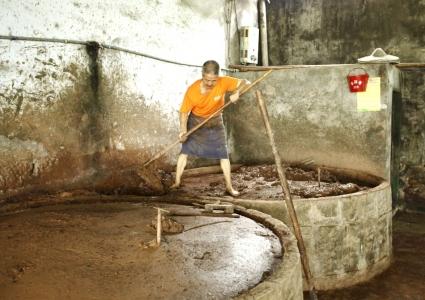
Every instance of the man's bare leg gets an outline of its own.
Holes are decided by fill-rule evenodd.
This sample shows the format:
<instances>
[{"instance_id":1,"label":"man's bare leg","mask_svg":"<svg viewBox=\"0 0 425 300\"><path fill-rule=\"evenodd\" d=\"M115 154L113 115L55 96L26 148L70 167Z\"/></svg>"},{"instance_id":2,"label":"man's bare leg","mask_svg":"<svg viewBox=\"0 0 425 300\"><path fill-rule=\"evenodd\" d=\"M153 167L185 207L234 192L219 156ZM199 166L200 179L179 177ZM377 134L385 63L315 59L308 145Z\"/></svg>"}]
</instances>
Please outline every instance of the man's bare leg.
<instances>
[{"instance_id":1,"label":"man's bare leg","mask_svg":"<svg viewBox=\"0 0 425 300\"><path fill-rule=\"evenodd\" d=\"M230 195L234 196L238 196L239 194L239 192L234 189L233 190L231 179L231 169L230 160L228 159L222 159L221 158L220 163L223 173L225 179L226 189L226 190Z\"/></svg>"},{"instance_id":2,"label":"man's bare leg","mask_svg":"<svg viewBox=\"0 0 425 300\"><path fill-rule=\"evenodd\" d=\"M186 154L180 154L178 158L176 170L176 174L175 183L169 188L176 188L180 187L181 181L181 177L182 175L187 162L187 159L188 155Z\"/></svg>"}]
</instances>

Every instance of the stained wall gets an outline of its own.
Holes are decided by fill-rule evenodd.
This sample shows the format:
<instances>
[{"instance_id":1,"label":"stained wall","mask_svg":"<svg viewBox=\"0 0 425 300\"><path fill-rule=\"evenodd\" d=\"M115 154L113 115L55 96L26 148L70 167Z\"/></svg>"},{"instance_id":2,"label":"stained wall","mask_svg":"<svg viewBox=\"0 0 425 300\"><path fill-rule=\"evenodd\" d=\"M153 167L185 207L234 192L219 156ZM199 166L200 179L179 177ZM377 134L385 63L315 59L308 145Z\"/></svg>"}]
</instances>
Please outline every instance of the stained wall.
<instances>
[{"instance_id":1,"label":"stained wall","mask_svg":"<svg viewBox=\"0 0 425 300\"><path fill-rule=\"evenodd\" d=\"M177 137L178 109L187 85L200 77L200 66L206 59L215 59L224 67L228 56L227 42L229 35L226 31L225 1L106 1L68 1L53 4L50 0L15 2L2 0L0 4L0 106L0 195L8 196L27 191L59 190L66 187L90 187L112 193L127 191L146 193L161 192L162 186L158 179L135 175L133 169ZM167 155L162 163L169 165L174 161L178 148ZM113 173L122 168L130 168L129 174ZM149 181L154 186L145 187Z\"/></svg>"},{"instance_id":2,"label":"stained wall","mask_svg":"<svg viewBox=\"0 0 425 300\"><path fill-rule=\"evenodd\" d=\"M287 1L272 1L267 5L268 27L269 58L272 65L293 64L308 64L355 63L358 58L368 55L376 48L381 47L388 53L400 57L402 62L425 62L425 53L424 49L425 39L423 32L425 31L425 2L413 0L406 1L388 0L359 0L339 1L311 0L305 1L289 0Z\"/></svg>"},{"instance_id":3,"label":"stained wall","mask_svg":"<svg viewBox=\"0 0 425 300\"><path fill-rule=\"evenodd\" d=\"M388 53L399 57L401 63L410 63L418 65L409 69L402 68L401 90L397 90L396 104L397 108L393 115L394 124L392 136L393 140L392 169L393 205L423 210L425 206L422 148L425 139L419 132L424 130L420 120L423 116L422 100L424 87L423 74L425 59L425 1L369 0L330 1L318 0L302 1L290 0L288 1L272 1L267 5L268 23L269 58L272 65L296 64L332 64L355 63L358 58L371 54L375 48L382 48Z\"/></svg>"}]
</instances>

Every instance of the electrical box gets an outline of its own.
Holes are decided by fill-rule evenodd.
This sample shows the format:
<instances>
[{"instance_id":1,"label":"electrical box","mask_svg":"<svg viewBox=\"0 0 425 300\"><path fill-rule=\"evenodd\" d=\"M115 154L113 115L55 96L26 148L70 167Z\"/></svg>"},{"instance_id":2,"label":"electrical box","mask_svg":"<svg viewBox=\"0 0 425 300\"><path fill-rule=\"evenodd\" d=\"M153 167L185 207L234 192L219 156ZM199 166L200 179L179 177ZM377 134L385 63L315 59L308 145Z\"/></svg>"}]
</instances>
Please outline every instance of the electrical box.
<instances>
[{"instance_id":1,"label":"electrical box","mask_svg":"<svg viewBox=\"0 0 425 300\"><path fill-rule=\"evenodd\" d=\"M258 58L259 36L259 29L256 27L246 26L242 26L239 31L240 39L240 60L241 64L258 64Z\"/></svg>"}]
</instances>

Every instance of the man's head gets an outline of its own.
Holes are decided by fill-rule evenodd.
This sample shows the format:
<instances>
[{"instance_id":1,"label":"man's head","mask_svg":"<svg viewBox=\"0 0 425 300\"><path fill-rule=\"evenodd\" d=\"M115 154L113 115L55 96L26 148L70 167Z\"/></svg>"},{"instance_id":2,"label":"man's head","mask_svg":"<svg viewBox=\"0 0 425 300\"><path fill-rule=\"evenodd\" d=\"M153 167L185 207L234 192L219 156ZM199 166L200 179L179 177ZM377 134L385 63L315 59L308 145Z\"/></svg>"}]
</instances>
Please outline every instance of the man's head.
<instances>
[{"instance_id":1,"label":"man's head","mask_svg":"<svg viewBox=\"0 0 425 300\"><path fill-rule=\"evenodd\" d=\"M220 69L219 65L216 61L212 60L209 60L204 63L202 67L202 81L204 85L204 87L208 89L212 89L216 84L219 73L219 69Z\"/></svg>"}]
</instances>

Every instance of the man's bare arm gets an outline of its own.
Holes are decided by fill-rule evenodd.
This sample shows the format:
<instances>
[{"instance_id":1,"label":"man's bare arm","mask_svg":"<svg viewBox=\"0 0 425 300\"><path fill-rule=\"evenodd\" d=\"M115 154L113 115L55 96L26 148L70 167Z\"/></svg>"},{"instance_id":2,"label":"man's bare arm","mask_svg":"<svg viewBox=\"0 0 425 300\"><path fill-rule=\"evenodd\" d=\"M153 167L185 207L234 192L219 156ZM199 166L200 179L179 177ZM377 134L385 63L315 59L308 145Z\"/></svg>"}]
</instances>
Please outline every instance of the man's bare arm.
<instances>
[{"instance_id":1,"label":"man's bare arm","mask_svg":"<svg viewBox=\"0 0 425 300\"><path fill-rule=\"evenodd\" d=\"M187 137L183 137L183 135L187 133L187 124L189 113L184 112L180 112L179 116L180 124L180 128L179 139L182 144L185 140L186 142Z\"/></svg>"}]
</instances>

